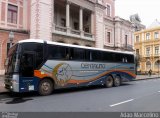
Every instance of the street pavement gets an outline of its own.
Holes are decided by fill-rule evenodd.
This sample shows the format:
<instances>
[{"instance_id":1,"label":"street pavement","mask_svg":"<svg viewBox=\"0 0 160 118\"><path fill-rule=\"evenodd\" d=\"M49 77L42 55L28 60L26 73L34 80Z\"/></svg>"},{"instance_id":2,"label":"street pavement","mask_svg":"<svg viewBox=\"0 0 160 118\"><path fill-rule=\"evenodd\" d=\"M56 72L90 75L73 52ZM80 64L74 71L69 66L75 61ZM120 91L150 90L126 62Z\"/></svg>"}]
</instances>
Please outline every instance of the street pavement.
<instances>
[{"instance_id":1,"label":"street pavement","mask_svg":"<svg viewBox=\"0 0 160 118\"><path fill-rule=\"evenodd\" d=\"M5 112L9 111L12 112L159 112L160 110L160 101L159 103L160 95L160 78L155 78L157 79L150 79L139 81L125 82L122 86L118 87L107 88L101 87L77 88L71 89L66 89L58 90L54 91L52 95L46 96L38 96L37 94L33 93L16 95L4 94L0 94L0 111Z\"/></svg>"}]
</instances>

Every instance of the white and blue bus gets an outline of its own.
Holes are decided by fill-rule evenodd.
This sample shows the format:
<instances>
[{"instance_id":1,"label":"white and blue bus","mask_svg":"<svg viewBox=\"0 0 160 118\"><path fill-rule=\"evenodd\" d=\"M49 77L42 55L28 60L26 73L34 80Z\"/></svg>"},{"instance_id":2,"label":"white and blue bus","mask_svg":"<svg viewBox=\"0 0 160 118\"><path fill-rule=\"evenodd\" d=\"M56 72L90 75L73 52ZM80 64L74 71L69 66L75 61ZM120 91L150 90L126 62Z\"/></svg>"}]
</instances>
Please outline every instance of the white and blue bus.
<instances>
[{"instance_id":1,"label":"white and blue bus","mask_svg":"<svg viewBox=\"0 0 160 118\"><path fill-rule=\"evenodd\" d=\"M75 45L66 44L54 42L37 39L28 39L26 40L20 41L16 44L10 49L8 54L7 61L5 76L5 87L11 90L9 91L22 93L23 92L37 91L41 95L47 95L51 94L54 89L65 88L86 86L99 85L104 85L107 87L120 86L122 82L132 80L136 78L135 71L135 61L133 52L111 50L94 48Z\"/></svg>"}]
</instances>

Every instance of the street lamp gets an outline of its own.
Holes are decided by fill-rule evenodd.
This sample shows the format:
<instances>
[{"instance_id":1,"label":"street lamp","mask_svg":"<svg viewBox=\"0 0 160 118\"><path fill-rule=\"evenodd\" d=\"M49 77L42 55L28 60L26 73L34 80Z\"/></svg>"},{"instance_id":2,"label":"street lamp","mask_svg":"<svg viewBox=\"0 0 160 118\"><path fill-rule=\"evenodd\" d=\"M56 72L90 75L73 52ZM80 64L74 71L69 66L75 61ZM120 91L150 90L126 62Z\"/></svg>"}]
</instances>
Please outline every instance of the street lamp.
<instances>
[{"instance_id":1,"label":"street lamp","mask_svg":"<svg viewBox=\"0 0 160 118\"><path fill-rule=\"evenodd\" d=\"M13 47L12 46L12 44L14 37L14 33L11 31L9 34L9 41L10 45L9 48Z\"/></svg>"}]
</instances>

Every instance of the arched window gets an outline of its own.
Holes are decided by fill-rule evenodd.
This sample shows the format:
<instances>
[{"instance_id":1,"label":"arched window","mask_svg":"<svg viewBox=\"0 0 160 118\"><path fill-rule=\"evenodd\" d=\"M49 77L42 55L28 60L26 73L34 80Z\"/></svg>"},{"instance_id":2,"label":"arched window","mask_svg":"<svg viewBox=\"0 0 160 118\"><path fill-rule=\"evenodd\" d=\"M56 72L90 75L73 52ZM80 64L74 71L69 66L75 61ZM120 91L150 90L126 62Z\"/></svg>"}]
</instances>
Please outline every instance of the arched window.
<instances>
[{"instance_id":1,"label":"arched window","mask_svg":"<svg viewBox=\"0 0 160 118\"><path fill-rule=\"evenodd\" d=\"M160 70L160 60L157 60L155 63L155 68L158 69L159 68Z\"/></svg>"},{"instance_id":2,"label":"arched window","mask_svg":"<svg viewBox=\"0 0 160 118\"><path fill-rule=\"evenodd\" d=\"M148 61L146 63L146 70L150 70L151 68L151 63L152 62Z\"/></svg>"}]
</instances>

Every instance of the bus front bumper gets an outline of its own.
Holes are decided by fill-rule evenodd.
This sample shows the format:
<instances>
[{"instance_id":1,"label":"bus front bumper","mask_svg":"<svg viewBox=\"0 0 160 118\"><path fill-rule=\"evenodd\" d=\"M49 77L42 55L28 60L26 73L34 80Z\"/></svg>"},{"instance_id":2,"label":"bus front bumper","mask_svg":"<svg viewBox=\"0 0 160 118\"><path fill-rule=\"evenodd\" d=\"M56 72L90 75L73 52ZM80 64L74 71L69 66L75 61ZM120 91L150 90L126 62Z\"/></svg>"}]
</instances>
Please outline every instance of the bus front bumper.
<instances>
[{"instance_id":1,"label":"bus front bumper","mask_svg":"<svg viewBox=\"0 0 160 118\"><path fill-rule=\"evenodd\" d=\"M14 77L12 78L5 78L5 83L4 81L5 87L5 88L13 92L19 92L19 83L16 78L16 80L15 81Z\"/></svg>"}]
</instances>

